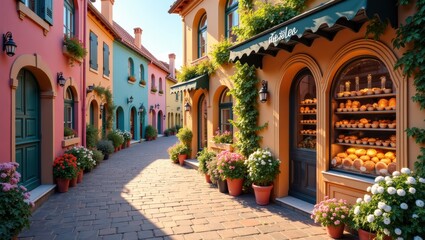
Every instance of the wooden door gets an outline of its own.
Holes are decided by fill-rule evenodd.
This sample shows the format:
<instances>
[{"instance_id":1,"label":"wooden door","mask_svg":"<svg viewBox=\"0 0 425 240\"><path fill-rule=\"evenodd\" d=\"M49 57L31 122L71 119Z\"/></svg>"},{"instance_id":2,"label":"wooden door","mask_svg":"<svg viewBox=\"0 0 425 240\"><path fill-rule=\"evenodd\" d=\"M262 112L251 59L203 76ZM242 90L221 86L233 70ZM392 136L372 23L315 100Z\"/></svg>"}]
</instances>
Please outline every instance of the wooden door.
<instances>
[{"instance_id":1,"label":"wooden door","mask_svg":"<svg viewBox=\"0 0 425 240\"><path fill-rule=\"evenodd\" d=\"M133 139L134 139L135 133L135 125L134 125L135 123L136 113L134 108L131 109L130 118L130 132Z\"/></svg>"},{"instance_id":2,"label":"wooden door","mask_svg":"<svg viewBox=\"0 0 425 240\"><path fill-rule=\"evenodd\" d=\"M40 156L40 112L39 89L38 84L34 76L28 70L22 70L18 76L18 87L16 91L16 112L15 121L16 133L15 135L16 143L15 147L16 151L16 160L20 165L18 170L21 174L21 178L22 184L30 190L34 189L41 184L40 175L40 169L41 165Z\"/></svg>"},{"instance_id":3,"label":"wooden door","mask_svg":"<svg viewBox=\"0 0 425 240\"><path fill-rule=\"evenodd\" d=\"M291 105L290 126L290 185L289 194L295 197L311 203L316 203L316 126L317 122L316 115L317 110L316 105L317 101L316 96L316 86L312 74L307 70L302 70L295 78L291 87L290 107Z\"/></svg>"}]
</instances>

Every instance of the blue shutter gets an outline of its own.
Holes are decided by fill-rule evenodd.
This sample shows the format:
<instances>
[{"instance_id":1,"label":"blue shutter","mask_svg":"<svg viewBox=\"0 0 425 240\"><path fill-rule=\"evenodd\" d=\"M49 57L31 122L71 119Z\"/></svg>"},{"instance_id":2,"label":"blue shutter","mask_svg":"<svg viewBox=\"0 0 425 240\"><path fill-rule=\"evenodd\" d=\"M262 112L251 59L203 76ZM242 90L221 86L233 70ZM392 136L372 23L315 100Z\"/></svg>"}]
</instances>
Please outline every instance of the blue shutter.
<instances>
[{"instance_id":1,"label":"blue shutter","mask_svg":"<svg viewBox=\"0 0 425 240\"><path fill-rule=\"evenodd\" d=\"M53 25L53 0L40 0L39 2L38 15L51 25Z\"/></svg>"},{"instance_id":2,"label":"blue shutter","mask_svg":"<svg viewBox=\"0 0 425 240\"><path fill-rule=\"evenodd\" d=\"M90 58L89 62L90 64L90 68L97 70L98 68L97 56L97 52L98 40L96 35L92 32L90 32Z\"/></svg>"},{"instance_id":3,"label":"blue shutter","mask_svg":"<svg viewBox=\"0 0 425 240\"><path fill-rule=\"evenodd\" d=\"M105 43L103 43L103 75L108 76L109 76L110 72L109 65L109 46Z\"/></svg>"}]
</instances>

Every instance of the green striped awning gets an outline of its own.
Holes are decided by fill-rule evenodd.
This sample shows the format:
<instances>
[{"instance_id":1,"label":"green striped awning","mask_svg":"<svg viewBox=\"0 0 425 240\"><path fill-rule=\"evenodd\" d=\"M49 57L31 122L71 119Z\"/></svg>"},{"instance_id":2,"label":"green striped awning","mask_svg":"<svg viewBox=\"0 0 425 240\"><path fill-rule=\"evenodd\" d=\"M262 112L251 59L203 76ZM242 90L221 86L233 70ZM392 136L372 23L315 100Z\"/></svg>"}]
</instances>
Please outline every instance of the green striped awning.
<instances>
[{"instance_id":1,"label":"green striped awning","mask_svg":"<svg viewBox=\"0 0 425 240\"><path fill-rule=\"evenodd\" d=\"M209 76L206 74L199 76L187 81L176 84L171 87L170 93L172 94L183 91L189 91L199 89L204 89L208 90L209 88Z\"/></svg>"}]
</instances>

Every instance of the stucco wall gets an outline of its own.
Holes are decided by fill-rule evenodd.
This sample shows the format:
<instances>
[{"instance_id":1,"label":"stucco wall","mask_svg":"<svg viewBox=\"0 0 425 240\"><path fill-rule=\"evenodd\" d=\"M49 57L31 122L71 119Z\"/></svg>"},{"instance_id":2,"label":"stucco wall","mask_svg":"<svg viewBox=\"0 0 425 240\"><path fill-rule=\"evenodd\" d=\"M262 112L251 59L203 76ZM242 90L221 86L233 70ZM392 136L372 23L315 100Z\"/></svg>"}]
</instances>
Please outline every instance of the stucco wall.
<instances>
[{"instance_id":1,"label":"stucco wall","mask_svg":"<svg viewBox=\"0 0 425 240\"><path fill-rule=\"evenodd\" d=\"M167 73L151 62L148 66L148 73L149 71L148 80L148 103L149 109L148 107L149 124L153 126L154 128L158 130L158 134L162 134L165 129L166 120L163 119L164 114L166 117L166 92L165 94L166 86L166 79ZM151 91L152 75L154 76L155 86L158 91L154 92ZM159 83L160 79L162 79L162 88L163 94L159 93L160 88ZM151 108L151 106L154 106L153 110L149 111ZM163 129L157 129L159 125ZM160 120L160 125L158 124Z\"/></svg>"}]
</instances>

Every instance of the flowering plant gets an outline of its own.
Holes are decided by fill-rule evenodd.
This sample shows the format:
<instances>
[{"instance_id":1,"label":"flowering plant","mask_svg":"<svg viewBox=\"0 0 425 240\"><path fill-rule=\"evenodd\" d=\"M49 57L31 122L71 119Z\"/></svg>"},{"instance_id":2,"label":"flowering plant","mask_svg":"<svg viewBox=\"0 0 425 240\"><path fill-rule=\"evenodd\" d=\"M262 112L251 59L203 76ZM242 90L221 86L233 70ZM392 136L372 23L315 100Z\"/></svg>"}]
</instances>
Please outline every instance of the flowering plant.
<instances>
[{"instance_id":1,"label":"flowering plant","mask_svg":"<svg viewBox=\"0 0 425 240\"><path fill-rule=\"evenodd\" d=\"M233 137L231 132L226 130L222 134L219 128L213 137L213 142L218 143L226 143L230 144L233 143Z\"/></svg>"},{"instance_id":2,"label":"flowering plant","mask_svg":"<svg viewBox=\"0 0 425 240\"><path fill-rule=\"evenodd\" d=\"M0 228L0 239L10 239L18 234L24 228L30 225L29 217L31 216L31 208L35 205L29 201L30 194L24 186L17 186L21 176L15 169L20 165L16 162L0 163L0 217L1 221Z\"/></svg>"},{"instance_id":3,"label":"flowering plant","mask_svg":"<svg viewBox=\"0 0 425 240\"><path fill-rule=\"evenodd\" d=\"M76 157L77 161L77 165L79 169L84 170L92 170L96 164L96 162L93 158L93 152L90 150L82 146L76 146L66 151L66 153L71 154Z\"/></svg>"},{"instance_id":4,"label":"flowering plant","mask_svg":"<svg viewBox=\"0 0 425 240\"><path fill-rule=\"evenodd\" d=\"M350 209L349 205L346 201L341 199L339 200L335 198L330 199L327 197L324 198L326 199L322 201L314 206L314 208L311 217L316 223L320 223L323 226L338 226L344 224L348 222L349 211Z\"/></svg>"},{"instance_id":5,"label":"flowering plant","mask_svg":"<svg viewBox=\"0 0 425 240\"><path fill-rule=\"evenodd\" d=\"M425 178L417 176L413 176L409 168L402 168L401 172L397 171L393 172L392 176L380 176L376 177L374 185L366 189L371 195L365 194L363 198L359 198L350 212L353 222L353 228L367 230L371 232L376 232L378 239L382 239L385 235L390 236L394 239L422 239L425 234L425 209L424 205L425 197Z\"/></svg>"},{"instance_id":6,"label":"flowering plant","mask_svg":"<svg viewBox=\"0 0 425 240\"><path fill-rule=\"evenodd\" d=\"M244 178L246 173L246 167L244 163L244 158L242 154L226 151L221 151L217 156L217 168L220 175L220 176L223 180L227 178L231 179L235 179Z\"/></svg>"},{"instance_id":7,"label":"flowering plant","mask_svg":"<svg viewBox=\"0 0 425 240\"><path fill-rule=\"evenodd\" d=\"M255 185L262 186L270 186L276 177L280 172L279 168L280 164L280 160L273 157L271 153L268 149L259 149L252 153L245 162L248 169L248 177Z\"/></svg>"},{"instance_id":8,"label":"flowering plant","mask_svg":"<svg viewBox=\"0 0 425 240\"><path fill-rule=\"evenodd\" d=\"M74 155L65 153L64 155L58 157L54 160L53 167L53 174L55 178L72 179L76 177L79 169L77 166L77 159Z\"/></svg>"},{"instance_id":9,"label":"flowering plant","mask_svg":"<svg viewBox=\"0 0 425 240\"><path fill-rule=\"evenodd\" d=\"M129 131L126 131L122 132L122 134L124 138L124 142L126 142L130 140L131 140L131 133Z\"/></svg>"}]
</instances>

